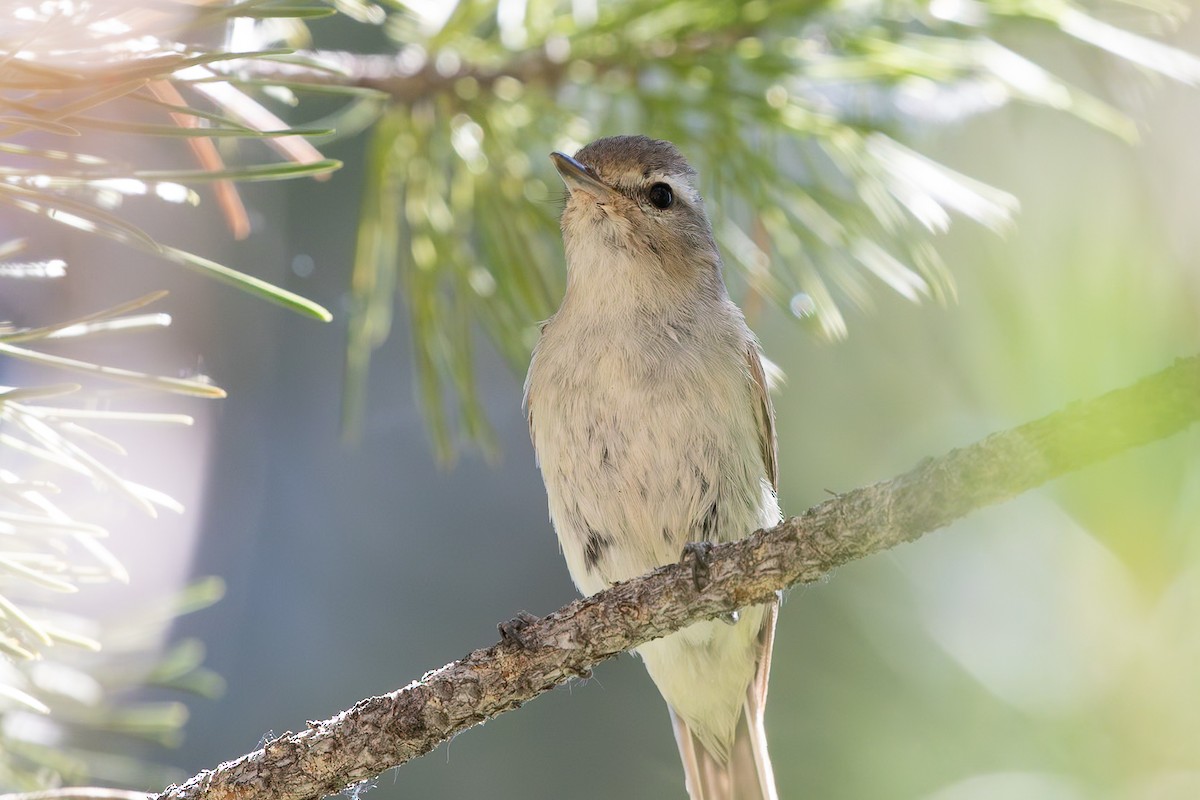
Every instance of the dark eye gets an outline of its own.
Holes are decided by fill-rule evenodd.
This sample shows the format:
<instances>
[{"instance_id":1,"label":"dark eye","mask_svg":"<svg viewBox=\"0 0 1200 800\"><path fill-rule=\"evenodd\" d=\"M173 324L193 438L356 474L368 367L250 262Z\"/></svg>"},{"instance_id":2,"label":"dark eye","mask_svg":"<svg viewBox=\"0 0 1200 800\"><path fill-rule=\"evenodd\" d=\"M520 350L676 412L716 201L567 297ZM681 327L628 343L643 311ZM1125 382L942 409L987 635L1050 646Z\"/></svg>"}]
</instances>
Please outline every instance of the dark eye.
<instances>
[{"instance_id":1,"label":"dark eye","mask_svg":"<svg viewBox=\"0 0 1200 800\"><path fill-rule=\"evenodd\" d=\"M670 186L665 183L660 182L652 185L649 190L648 197L649 202L655 207L659 209L666 209L672 206L674 199L673 192Z\"/></svg>"}]
</instances>

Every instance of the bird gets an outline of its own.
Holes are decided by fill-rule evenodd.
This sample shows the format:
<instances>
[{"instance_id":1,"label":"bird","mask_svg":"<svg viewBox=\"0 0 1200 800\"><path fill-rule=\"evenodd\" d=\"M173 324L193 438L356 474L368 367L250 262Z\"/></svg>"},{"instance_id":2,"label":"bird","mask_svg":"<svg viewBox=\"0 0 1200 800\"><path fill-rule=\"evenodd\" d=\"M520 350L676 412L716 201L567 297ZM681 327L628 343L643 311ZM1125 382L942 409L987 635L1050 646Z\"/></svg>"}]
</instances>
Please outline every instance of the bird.
<instances>
[{"instance_id":1,"label":"bird","mask_svg":"<svg viewBox=\"0 0 1200 800\"><path fill-rule=\"evenodd\" d=\"M780 522L774 413L760 346L723 282L721 257L697 185L697 174L674 144L638 134L598 138L571 156L555 151L550 157L568 191L560 223L567 265L565 293L557 311L542 325L525 381L524 406L553 525L574 584L585 596L688 556L703 560L703 544L736 540ZM691 800L776 800L777 793L762 720L779 598L773 602L742 609L726 618L699 622L636 649L668 706Z\"/></svg>"}]
</instances>

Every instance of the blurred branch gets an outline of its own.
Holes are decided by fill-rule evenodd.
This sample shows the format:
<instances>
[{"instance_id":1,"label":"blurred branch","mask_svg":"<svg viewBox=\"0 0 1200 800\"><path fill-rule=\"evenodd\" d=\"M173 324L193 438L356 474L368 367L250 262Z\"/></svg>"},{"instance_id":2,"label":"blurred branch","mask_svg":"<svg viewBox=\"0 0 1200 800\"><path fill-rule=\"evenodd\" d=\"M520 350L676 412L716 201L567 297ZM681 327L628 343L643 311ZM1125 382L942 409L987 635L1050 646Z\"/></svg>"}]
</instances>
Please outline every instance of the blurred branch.
<instances>
[{"instance_id":1,"label":"blurred branch","mask_svg":"<svg viewBox=\"0 0 1200 800\"><path fill-rule=\"evenodd\" d=\"M901 476L837 496L769 530L712 548L702 587L698 591L692 565L676 563L571 604L540 620L523 617L518 639L476 651L390 694L367 699L327 721L309 722L306 731L285 734L253 752L198 775L158 796L162 800L227 800L319 798L420 756L462 731L520 705L617 654L701 620L770 599L778 590L822 579L839 565L918 538L978 509L1006 500L1062 475L1183 430L1200 419L1200 356L1193 356L1130 386L1089 401L1073 403L1053 414L925 462Z\"/></svg>"},{"instance_id":2,"label":"blurred branch","mask_svg":"<svg viewBox=\"0 0 1200 800\"><path fill-rule=\"evenodd\" d=\"M497 66L491 67L461 62L450 70L424 57L418 65L401 50L398 54L362 54L345 51L322 50L318 51L297 51L291 61L263 60L226 64L227 71L247 79L309 85L373 90L387 95L393 103L408 105L452 90L460 80L473 80L477 89L487 92L502 78L511 78L528 85L556 88L566 80L570 59L552 55L544 50L528 50ZM674 43L675 52L681 57L690 57L713 48L730 47L752 31L748 28L732 28L719 31L696 34ZM613 69L636 73L638 64L623 53L612 58L589 58L594 77Z\"/></svg>"},{"instance_id":3,"label":"blurred branch","mask_svg":"<svg viewBox=\"0 0 1200 800\"><path fill-rule=\"evenodd\" d=\"M415 70L401 54L361 54L344 51L300 51L295 54L303 62L263 61L235 65L235 73L250 79L348 88L369 89L384 93L394 102L408 104L428 98L434 94L452 89L455 82L465 78L474 78L486 90L501 77L512 77L524 82L554 85L565 71L565 64L553 62L543 54L527 55L502 68L485 70L469 65L463 65L451 72L439 71L434 64L428 62Z\"/></svg>"}]
</instances>

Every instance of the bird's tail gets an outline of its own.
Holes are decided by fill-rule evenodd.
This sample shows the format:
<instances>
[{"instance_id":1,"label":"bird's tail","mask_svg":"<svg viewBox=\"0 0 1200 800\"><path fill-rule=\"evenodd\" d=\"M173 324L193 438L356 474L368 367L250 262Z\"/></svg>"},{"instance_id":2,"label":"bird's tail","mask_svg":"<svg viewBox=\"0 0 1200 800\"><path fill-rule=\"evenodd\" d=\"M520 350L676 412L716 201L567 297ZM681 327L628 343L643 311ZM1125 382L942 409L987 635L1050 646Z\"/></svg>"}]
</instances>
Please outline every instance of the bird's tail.
<instances>
[{"instance_id":1,"label":"bird's tail","mask_svg":"<svg viewBox=\"0 0 1200 800\"><path fill-rule=\"evenodd\" d=\"M769 671L778 606L773 603L768 608L760 634L760 652L755 677L746 690L745 699L727 761L712 752L692 732L685 721L671 709L671 715L675 736L685 771L686 785L690 800L779 800L767 747L764 719Z\"/></svg>"},{"instance_id":2,"label":"bird's tail","mask_svg":"<svg viewBox=\"0 0 1200 800\"><path fill-rule=\"evenodd\" d=\"M778 800L762 719L761 709L752 709L748 702L744 708L727 761L722 760L705 748L702 742L692 734L685 722L672 711L671 714L676 738L684 768L688 795L691 800Z\"/></svg>"}]
</instances>

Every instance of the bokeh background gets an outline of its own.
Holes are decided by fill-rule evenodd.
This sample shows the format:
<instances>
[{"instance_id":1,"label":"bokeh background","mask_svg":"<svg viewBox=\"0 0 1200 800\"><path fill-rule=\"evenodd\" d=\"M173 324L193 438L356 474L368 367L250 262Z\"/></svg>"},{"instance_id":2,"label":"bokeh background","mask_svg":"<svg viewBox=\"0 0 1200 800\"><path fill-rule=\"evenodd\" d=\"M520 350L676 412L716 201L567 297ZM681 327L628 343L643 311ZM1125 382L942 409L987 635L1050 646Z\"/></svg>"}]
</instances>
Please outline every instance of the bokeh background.
<instances>
[{"instance_id":1,"label":"bokeh background","mask_svg":"<svg viewBox=\"0 0 1200 800\"><path fill-rule=\"evenodd\" d=\"M171 337L138 357L167 370L203 371L229 391L228 400L188 407L198 424L187 430L134 435L123 463L131 476L181 497L187 514L136 527L112 545L135 576L129 589L95 591L92 600L116 618L197 576L221 576L227 592L220 604L179 621L171 637L198 637L227 688L218 699L195 699L180 746L156 755L187 775L253 749L270 732L293 731L496 640L495 624L521 610L543 614L576 597L557 549L520 405L521 377L481 339L478 346L478 394L498 445L493 459L464 446L451 466L439 466L419 404L404 302L390 336L373 356L357 443L342 440L342 404L350 273L366 167L363 136L322 148L346 164L330 181L251 186L245 195L257 233L231 245L211 204L168 218L174 242L213 254L326 305L337 317L326 326L108 246L89 254L103 263L51 287L19 287L0 296L0 318L113 302L154 287L173 290L160 307L174 316ZM891 800L1191 800L1200 794L1200 436L1195 430L1062 480L901 548L842 568L825 582L791 591L780 616L767 726L782 797ZM1015 104L947 126L909 125L904 140L922 153L1019 197L1022 210L1004 234L959 224L936 242L958 285L956 301L913 303L877 283L869 310L846 309L849 337L833 342L771 304L752 303L751 323L789 380L776 401L784 511L796 514L832 493L893 476L919 461L1157 370L1200 344L1199 92L1069 53L1031 29L1018 43L1076 83L1113 96L1142 126L1136 147L1077 119ZM374 798L683 798L682 778L665 708L636 658L625 656L380 778ZM337 20L313 24L317 46L379 48L378 30ZM533 123L526 132L533 152L555 149L562 133ZM1200 52L1200 25L1192 21L1170 39L1185 51ZM530 167L541 180L554 180L549 161Z\"/></svg>"}]
</instances>

